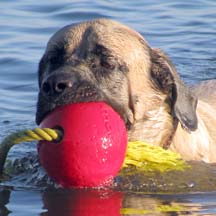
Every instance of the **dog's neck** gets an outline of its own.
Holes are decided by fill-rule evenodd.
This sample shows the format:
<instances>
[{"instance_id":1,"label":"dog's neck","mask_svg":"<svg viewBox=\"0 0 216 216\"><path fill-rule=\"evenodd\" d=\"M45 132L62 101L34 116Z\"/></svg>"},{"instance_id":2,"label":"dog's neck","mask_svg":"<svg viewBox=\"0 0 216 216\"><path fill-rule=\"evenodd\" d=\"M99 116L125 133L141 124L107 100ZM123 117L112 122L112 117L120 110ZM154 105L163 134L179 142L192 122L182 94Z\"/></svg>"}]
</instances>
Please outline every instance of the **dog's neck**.
<instances>
[{"instance_id":1,"label":"dog's neck","mask_svg":"<svg viewBox=\"0 0 216 216\"><path fill-rule=\"evenodd\" d=\"M172 141L173 136L175 132L177 126L177 122L174 119L171 114L170 107L165 101L166 101L164 96L163 95L153 94L151 100L146 100L151 102L148 103L150 104L143 104L142 107L145 111L144 110L144 115L140 116L138 114L142 112L136 112L138 113L135 117L134 123L128 133L129 135L129 140L132 141L138 140L146 142L156 146L160 146L166 148L168 148ZM138 105L136 106L141 106L140 104ZM141 109L140 107L138 108Z\"/></svg>"},{"instance_id":2,"label":"dog's neck","mask_svg":"<svg viewBox=\"0 0 216 216\"><path fill-rule=\"evenodd\" d=\"M129 141L143 141L150 144L167 148L179 153L183 159L188 160L201 160L207 162L216 163L216 147L215 143L216 137L216 130L213 126L216 120L216 112L211 106L206 103L202 101L198 101L197 112L198 120L199 122L197 130L193 132L189 132L183 128L180 123L172 117L169 105L164 102L167 100L160 100L163 99L158 97L154 100L150 100L153 102L147 106L147 108L143 117L135 120L131 128L128 133L129 135Z\"/></svg>"}]
</instances>

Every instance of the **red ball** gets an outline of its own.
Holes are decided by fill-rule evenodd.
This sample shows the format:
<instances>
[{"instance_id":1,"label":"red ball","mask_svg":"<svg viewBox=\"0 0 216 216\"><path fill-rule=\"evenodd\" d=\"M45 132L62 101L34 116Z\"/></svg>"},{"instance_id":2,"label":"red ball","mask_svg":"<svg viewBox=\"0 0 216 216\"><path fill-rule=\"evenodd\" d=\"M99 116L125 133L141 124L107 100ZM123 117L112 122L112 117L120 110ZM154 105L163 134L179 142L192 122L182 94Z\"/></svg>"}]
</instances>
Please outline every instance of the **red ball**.
<instances>
[{"instance_id":1,"label":"red ball","mask_svg":"<svg viewBox=\"0 0 216 216\"><path fill-rule=\"evenodd\" d=\"M119 115L108 105L102 102L90 102L86 103L80 103L67 105L56 109L45 118L40 125L41 128L56 128L61 127L64 133L63 138L60 142L56 143L55 142L39 141L38 148L39 159L49 176L64 187L98 187L110 184L114 176L116 176L121 167L124 160L127 146L127 134L125 124Z\"/></svg>"}]
</instances>

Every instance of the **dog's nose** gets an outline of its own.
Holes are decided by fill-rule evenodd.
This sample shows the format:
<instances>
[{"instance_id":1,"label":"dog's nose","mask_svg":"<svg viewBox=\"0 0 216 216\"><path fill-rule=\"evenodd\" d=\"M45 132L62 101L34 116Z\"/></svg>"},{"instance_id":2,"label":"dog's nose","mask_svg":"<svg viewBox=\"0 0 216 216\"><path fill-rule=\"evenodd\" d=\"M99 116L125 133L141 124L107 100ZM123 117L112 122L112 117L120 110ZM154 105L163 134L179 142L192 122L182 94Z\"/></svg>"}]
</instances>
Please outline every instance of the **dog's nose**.
<instances>
[{"instance_id":1,"label":"dog's nose","mask_svg":"<svg viewBox=\"0 0 216 216\"><path fill-rule=\"evenodd\" d=\"M67 90L67 89L72 87L73 85L73 80L69 77L59 76L53 75L48 78L42 83L42 87L41 89L44 95L47 96L57 96L61 94Z\"/></svg>"}]
</instances>

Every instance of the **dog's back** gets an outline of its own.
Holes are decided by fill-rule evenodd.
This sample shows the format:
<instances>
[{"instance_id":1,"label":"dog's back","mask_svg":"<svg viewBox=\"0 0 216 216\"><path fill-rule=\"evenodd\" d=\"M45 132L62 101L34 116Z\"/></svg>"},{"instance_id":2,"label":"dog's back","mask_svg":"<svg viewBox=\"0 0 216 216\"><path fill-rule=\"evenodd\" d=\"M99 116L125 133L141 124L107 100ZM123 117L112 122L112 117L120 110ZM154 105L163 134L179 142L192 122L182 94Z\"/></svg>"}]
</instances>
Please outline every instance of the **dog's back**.
<instances>
[{"instance_id":1,"label":"dog's back","mask_svg":"<svg viewBox=\"0 0 216 216\"><path fill-rule=\"evenodd\" d=\"M204 81L200 83L200 84L193 87L192 90L193 92L199 99L200 100L207 102L209 104L216 110L216 80L210 80L208 81Z\"/></svg>"}]
</instances>

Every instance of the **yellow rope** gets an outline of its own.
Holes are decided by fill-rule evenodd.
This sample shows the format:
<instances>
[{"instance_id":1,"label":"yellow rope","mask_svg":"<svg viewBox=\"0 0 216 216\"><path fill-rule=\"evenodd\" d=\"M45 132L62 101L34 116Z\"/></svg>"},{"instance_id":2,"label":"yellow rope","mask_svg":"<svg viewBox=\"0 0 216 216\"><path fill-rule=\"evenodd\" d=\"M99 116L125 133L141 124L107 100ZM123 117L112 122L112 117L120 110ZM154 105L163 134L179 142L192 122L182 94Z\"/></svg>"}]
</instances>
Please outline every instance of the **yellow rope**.
<instances>
[{"instance_id":1,"label":"yellow rope","mask_svg":"<svg viewBox=\"0 0 216 216\"><path fill-rule=\"evenodd\" d=\"M177 170L182 171L189 167L190 166L186 164L186 162L181 159L180 155L176 153L169 150L166 150L161 147L157 146L154 146L144 142L138 141L134 141L136 142L128 142L128 145L125 160L123 166L123 167L127 167L131 165L135 166L138 170L146 172L156 172L154 171L164 172L173 170Z\"/></svg>"},{"instance_id":2,"label":"yellow rope","mask_svg":"<svg viewBox=\"0 0 216 216\"><path fill-rule=\"evenodd\" d=\"M163 172L173 170L183 170L189 167L180 157L179 155L173 152L168 150L164 150L163 148L154 146L140 141L134 142L128 142L128 145L125 160L122 167L125 168L129 166L135 166L139 170L147 172L151 172L156 171ZM58 140L62 135L60 131L58 130L47 128L36 128L32 130L27 129L15 132L16 133L11 134L4 139L0 145L0 172L2 174L5 161L10 148L14 145L22 142L39 141L41 140L52 141Z\"/></svg>"}]
</instances>

